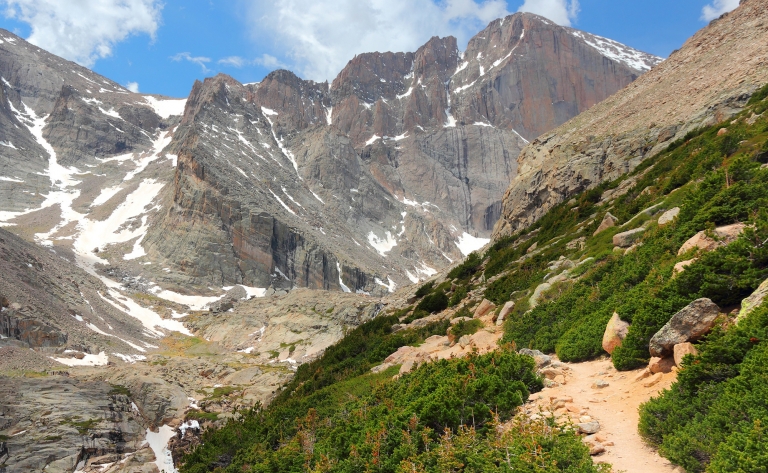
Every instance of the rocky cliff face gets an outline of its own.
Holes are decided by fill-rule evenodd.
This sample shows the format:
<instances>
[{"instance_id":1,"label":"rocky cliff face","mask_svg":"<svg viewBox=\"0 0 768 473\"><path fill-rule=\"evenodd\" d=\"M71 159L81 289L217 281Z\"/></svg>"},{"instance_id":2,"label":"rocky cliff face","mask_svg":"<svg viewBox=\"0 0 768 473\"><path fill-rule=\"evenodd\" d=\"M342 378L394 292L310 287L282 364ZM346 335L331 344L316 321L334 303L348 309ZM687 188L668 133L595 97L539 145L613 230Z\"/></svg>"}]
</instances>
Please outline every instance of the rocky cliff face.
<instances>
[{"instance_id":1,"label":"rocky cliff face","mask_svg":"<svg viewBox=\"0 0 768 473\"><path fill-rule=\"evenodd\" d=\"M611 180L633 169L646 158L655 154L696 127L713 124L726 119L741 108L754 90L768 80L768 4L762 0L748 0L732 12L713 22L690 39L668 59L621 91L570 121L538 138L525 148L518 159L519 172L504 195L502 215L494 230L494 238L508 235L533 223L555 205L567 200L573 195L607 180Z\"/></svg>"},{"instance_id":2,"label":"rocky cliff face","mask_svg":"<svg viewBox=\"0 0 768 473\"><path fill-rule=\"evenodd\" d=\"M433 38L414 53L367 53L354 57L331 84L304 81L287 71L275 71L258 84L242 85L223 75L196 84L169 150L179 156L173 190L166 193L168 211L152 225L144 244L151 260L171 269L173 284L293 287L378 292L427 277L485 242L500 214L503 190L517 173L516 156L528 140L572 117L630 83L660 59L598 37L556 25L536 15L518 14L494 22L471 40L465 54L459 52L455 38Z\"/></svg>"}]
</instances>

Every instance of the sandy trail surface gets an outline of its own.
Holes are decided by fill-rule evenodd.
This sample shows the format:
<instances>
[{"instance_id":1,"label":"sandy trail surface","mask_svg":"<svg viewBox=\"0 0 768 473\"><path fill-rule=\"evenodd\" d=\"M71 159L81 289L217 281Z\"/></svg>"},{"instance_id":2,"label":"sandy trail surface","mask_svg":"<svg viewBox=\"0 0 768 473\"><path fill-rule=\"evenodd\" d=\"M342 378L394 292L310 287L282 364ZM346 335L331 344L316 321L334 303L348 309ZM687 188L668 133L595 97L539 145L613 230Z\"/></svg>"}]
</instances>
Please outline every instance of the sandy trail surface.
<instances>
[{"instance_id":1,"label":"sandy trail surface","mask_svg":"<svg viewBox=\"0 0 768 473\"><path fill-rule=\"evenodd\" d=\"M655 375L641 380L636 380L643 370L620 372L614 369L609 358L581 363L554 363L555 369L562 371L566 383L546 388L541 393L531 396L537 408L555 411L556 415L570 417L576 424L584 414L600 423L600 429L596 436L607 451L593 457L596 462L612 463L614 472L639 473L676 473L681 471L644 442L638 432L639 406L672 384L676 378L676 372ZM608 385L601 388L595 386L596 381L604 381Z\"/></svg>"}]
</instances>

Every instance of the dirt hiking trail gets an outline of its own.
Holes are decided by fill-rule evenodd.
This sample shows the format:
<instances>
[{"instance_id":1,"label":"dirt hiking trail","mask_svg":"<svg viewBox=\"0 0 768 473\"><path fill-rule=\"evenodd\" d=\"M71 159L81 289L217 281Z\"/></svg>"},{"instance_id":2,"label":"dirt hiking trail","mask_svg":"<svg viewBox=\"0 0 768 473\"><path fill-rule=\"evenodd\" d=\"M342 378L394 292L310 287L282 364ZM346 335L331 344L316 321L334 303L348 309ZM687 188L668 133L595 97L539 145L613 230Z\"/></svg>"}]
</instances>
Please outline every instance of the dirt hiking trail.
<instances>
[{"instance_id":1,"label":"dirt hiking trail","mask_svg":"<svg viewBox=\"0 0 768 473\"><path fill-rule=\"evenodd\" d=\"M552 365L541 370L543 375L555 381L553 385L532 396L533 406L528 405L529 412L534 413L540 408L562 418L569 417L574 423L598 421L600 430L585 439L594 452L605 450L593 456L595 462L612 464L614 473L678 473L684 471L673 465L645 443L638 433L639 406L672 384L676 378L676 371L665 374L658 374L638 380L644 370L620 372L613 367L610 358L581 363L565 363L553 361Z\"/></svg>"}]
</instances>

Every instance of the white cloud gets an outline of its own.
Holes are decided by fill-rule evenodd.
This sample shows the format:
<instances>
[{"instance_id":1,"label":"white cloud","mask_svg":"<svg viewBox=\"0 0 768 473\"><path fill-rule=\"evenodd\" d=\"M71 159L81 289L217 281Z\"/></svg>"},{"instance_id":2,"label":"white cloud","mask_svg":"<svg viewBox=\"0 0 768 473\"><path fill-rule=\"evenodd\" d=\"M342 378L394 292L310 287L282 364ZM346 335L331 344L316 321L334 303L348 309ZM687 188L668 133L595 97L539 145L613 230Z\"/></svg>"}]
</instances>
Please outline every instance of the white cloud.
<instances>
[{"instance_id":1,"label":"white cloud","mask_svg":"<svg viewBox=\"0 0 768 473\"><path fill-rule=\"evenodd\" d=\"M132 92L137 93L139 92L139 86L138 82L128 82L125 86L128 90Z\"/></svg>"},{"instance_id":2,"label":"white cloud","mask_svg":"<svg viewBox=\"0 0 768 473\"><path fill-rule=\"evenodd\" d=\"M204 73L210 72L206 64L212 61L210 58L202 56L193 56L188 52L181 52L169 58L174 61L188 61L199 65Z\"/></svg>"},{"instance_id":3,"label":"white cloud","mask_svg":"<svg viewBox=\"0 0 768 473\"><path fill-rule=\"evenodd\" d=\"M703 6L701 20L710 21L724 14L733 10L739 6L739 0L714 0L711 5Z\"/></svg>"},{"instance_id":4,"label":"white cloud","mask_svg":"<svg viewBox=\"0 0 768 473\"><path fill-rule=\"evenodd\" d=\"M255 64L260 65L266 68L273 69L289 69L290 67L273 56L268 54L263 54L261 57L257 58L253 61Z\"/></svg>"},{"instance_id":5,"label":"white cloud","mask_svg":"<svg viewBox=\"0 0 768 473\"><path fill-rule=\"evenodd\" d=\"M572 26L572 22L576 20L580 9L578 0L525 0L523 5L517 11L524 12L534 13L547 18L552 21L560 25L567 26Z\"/></svg>"},{"instance_id":6,"label":"white cloud","mask_svg":"<svg viewBox=\"0 0 768 473\"><path fill-rule=\"evenodd\" d=\"M295 69L305 77L320 81L334 78L355 54L373 51L414 51L434 35L444 36L453 35L458 38L460 47L464 47L468 39L492 20L509 14L505 0L253 0L249 13L254 26L253 31L262 44L264 40L272 40L276 51L292 61ZM274 57L266 55L259 59L266 61Z\"/></svg>"},{"instance_id":7,"label":"white cloud","mask_svg":"<svg viewBox=\"0 0 768 473\"><path fill-rule=\"evenodd\" d=\"M248 61L241 57L237 56L228 56L230 57L223 58L217 61L218 64L226 65L238 68L240 68L249 63Z\"/></svg>"},{"instance_id":8,"label":"white cloud","mask_svg":"<svg viewBox=\"0 0 768 473\"><path fill-rule=\"evenodd\" d=\"M114 45L124 40L130 35L144 33L150 35L153 39L159 25L162 6L159 0L81 0L73 1L51 0L0 0L0 4L6 4L4 13L6 17L17 19L31 26L31 36L27 38L29 42L60 56L88 67L92 66L98 59L110 56Z\"/></svg>"}]
</instances>

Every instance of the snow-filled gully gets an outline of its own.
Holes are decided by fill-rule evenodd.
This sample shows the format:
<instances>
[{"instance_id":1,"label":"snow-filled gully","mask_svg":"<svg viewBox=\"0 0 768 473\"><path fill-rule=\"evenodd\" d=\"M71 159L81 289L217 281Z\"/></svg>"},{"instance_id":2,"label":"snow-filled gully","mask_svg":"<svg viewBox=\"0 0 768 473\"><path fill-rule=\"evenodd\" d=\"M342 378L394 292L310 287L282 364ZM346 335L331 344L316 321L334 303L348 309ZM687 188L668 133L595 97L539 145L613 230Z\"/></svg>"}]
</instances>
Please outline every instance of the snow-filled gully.
<instances>
[{"instance_id":1,"label":"snow-filled gully","mask_svg":"<svg viewBox=\"0 0 768 473\"><path fill-rule=\"evenodd\" d=\"M148 229L148 213L157 208L156 199L165 184L152 179L142 179L135 190L129 194L125 198L105 220L90 219L87 213L81 213L73 209L73 203L80 195L80 190L76 188L81 182L75 176L88 174L73 167L64 167L58 163L55 150L43 136L43 130L47 117L37 116L34 111L22 103L23 112L11 107L21 123L25 125L38 143L48 153L48 168L46 172L51 182L49 192L40 206L19 212L0 212L0 225L13 225L8 220L56 205L60 206L61 220L48 232L35 234L35 241L44 246L53 247L55 241L71 240L77 265L102 281L107 287L107 294L99 294L106 302L127 315L140 321L145 329L144 335L153 338L163 337L165 331L176 331L186 335L192 335L178 318L164 319L155 312L142 306L120 292L122 284L96 272L95 264L109 264L94 251L108 246L134 240L132 251L123 256L126 261L142 257L145 253L141 244ZM162 150L172 141L172 132L160 132L150 151L138 156L130 154L99 160L103 162L118 161L132 161L136 167L123 178L124 183L135 179L154 161L171 155L163 155ZM153 293L160 298L190 306L194 310L199 310L224 296L208 297L183 295L154 286ZM158 101L150 96L146 100L156 109L161 109L163 115L183 112L183 101ZM125 188L122 184L104 189L91 203L91 208L104 204ZM61 362L95 366L106 364L108 355L102 353L79 360L60 358ZM75 233L69 236L58 236L60 230L76 222ZM264 296L265 289L244 287L249 295ZM122 359L139 360L141 356L112 354ZM117 337L93 325L90 330L112 337ZM144 351L135 343L124 341L140 351ZM141 225L127 226L130 221L138 221Z\"/></svg>"}]
</instances>

